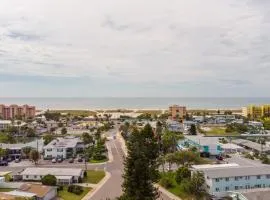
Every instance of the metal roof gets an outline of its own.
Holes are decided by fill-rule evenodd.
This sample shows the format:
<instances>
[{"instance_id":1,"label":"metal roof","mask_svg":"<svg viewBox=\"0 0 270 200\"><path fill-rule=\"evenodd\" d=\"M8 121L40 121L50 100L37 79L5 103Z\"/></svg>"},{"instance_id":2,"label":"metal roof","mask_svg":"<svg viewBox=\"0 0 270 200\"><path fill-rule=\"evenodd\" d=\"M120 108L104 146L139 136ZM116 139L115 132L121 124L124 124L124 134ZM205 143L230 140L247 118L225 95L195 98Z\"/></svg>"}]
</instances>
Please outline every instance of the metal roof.
<instances>
[{"instance_id":1,"label":"metal roof","mask_svg":"<svg viewBox=\"0 0 270 200\"><path fill-rule=\"evenodd\" d=\"M239 176L247 176L266 175L270 175L270 166L264 165L260 165L262 166L251 166L245 167L241 166L237 167L233 167L215 168L199 169L199 171L203 171L207 177L212 178L234 177Z\"/></svg>"},{"instance_id":2,"label":"metal roof","mask_svg":"<svg viewBox=\"0 0 270 200\"><path fill-rule=\"evenodd\" d=\"M22 173L21 171L21 175L35 175L44 176L50 174L56 176L81 176L83 170L78 168L26 168Z\"/></svg>"}]
</instances>

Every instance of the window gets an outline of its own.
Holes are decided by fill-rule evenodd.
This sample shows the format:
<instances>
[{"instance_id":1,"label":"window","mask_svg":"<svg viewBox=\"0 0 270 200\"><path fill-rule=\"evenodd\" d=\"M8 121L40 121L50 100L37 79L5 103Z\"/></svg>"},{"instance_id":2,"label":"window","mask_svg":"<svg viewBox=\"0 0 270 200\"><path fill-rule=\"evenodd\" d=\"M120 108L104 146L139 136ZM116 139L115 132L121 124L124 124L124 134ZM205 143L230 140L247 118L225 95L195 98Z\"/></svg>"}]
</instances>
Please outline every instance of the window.
<instances>
[{"instance_id":1,"label":"window","mask_svg":"<svg viewBox=\"0 0 270 200\"><path fill-rule=\"evenodd\" d=\"M257 179L261 179L261 176L259 175L258 174Z\"/></svg>"},{"instance_id":2,"label":"window","mask_svg":"<svg viewBox=\"0 0 270 200\"><path fill-rule=\"evenodd\" d=\"M57 149L57 152L63 152L63 149Z\"/></svg>"},{"instance_id":3,"label":"window","mask_svg":"<svg viewBox=\"0 0 270 200\"><path fill-rule=\"evenodd\" d=\"M238 190L240 188L237 186L235 186L235 190Z\"/></svg>"},{"instance_id":4,"label":"window","mask_svg":"<svg viewBox=\"0 0 270 200\"><path fill-rule=\"evenodd\" d=\"M36 174L34 177L35 178L37 178Z\"/></svg>"},{"instance_id":5,"label":"window","mask_svg":"<svg viewBox=\"0 0 270 200\"><path fill-rule=\"evenodd\" d=\"M245 179L245 180L249 180L250 178L250 176L246 176Z\"/></svg>"},{"instance_id":6,"label":"window","mask_svg":"<svg viewBox=\"0 0 270 200\"><path fill-rule=\"evenodd\" d=\"M26 174L26 178L29 178L28 174L27 176Z\"/></svg>"},{"instance_id":7,"label":"window","mask_svg":"<svg viewBox=\"0 0 270 200\"><path fill-rule=\"evenodd\" d=\"M246 189L250 189L250 185L246 185L245 187Z\"/></svg>"},{"instance_id":8,"label":"window","mask_svg":"<svg viewBox=\"0 0 270 200\"><path fill-rule=\"evenodd\" d=\"M229 181L229 178L225 178L226 181Z\"/></svg>"},{"instance_id":9,"label":"window","mask_svg":"<svg viewBox=\"0 0 270 200\"><path fill-rule=\"evenodd\" d=\"M266 178L269 179L270 179L270 175L266 175Z\"/></svg>"},{"instance_id":10,"label":"window","mask_svg":"<svg viewBox=\"0 0 270 200\"><path fill-rule=\"evenodd\" d=\"M225 187L225 191L229 191L229 187L227 187L229 186Z\"/></svg>"},{"instance_id":11,"label":"window","mask_svg":"<svg viewBox=\"0 0 270 200\"><path fill-rule=\"evenodd\" d=\"M235 180L238 181L238 177L235 177Z\"/></svg>"},{"instance_id":12,"label":"window","mask_svg":"<svg viewBox=\"0 0 270 200\"><path fill-rule=\"evenodd\" d=\"M52 151L51 147L50 149L46 149L47 152L51 152Z\"/></svg>"},{"instance_id":13,"label":"window","mask_svg":"<svg viewBox=\"0 0 270 200\"><path fill-rule=\"evenodd\" d=\"M39 177L42 179L42 176Z\"/></svg>"},{"instance_id":14,"label":"window","mask_svg":"<svg viewBox=\"0 0 270 200\"><path fill-rule=\"evenodd\" d=\"M216 188L216 192L219 192L221 190L218 188Z\"/></svg>"},{"instance_id":15,"label":"window","mask_svg":"<svg viewBox=\"0 0 270 200\"><path fill-rule=\"evenodd\" d=\"M216 178L215 181L218 182L219 182L219 178Z\"/></svg>"}]
</instances>

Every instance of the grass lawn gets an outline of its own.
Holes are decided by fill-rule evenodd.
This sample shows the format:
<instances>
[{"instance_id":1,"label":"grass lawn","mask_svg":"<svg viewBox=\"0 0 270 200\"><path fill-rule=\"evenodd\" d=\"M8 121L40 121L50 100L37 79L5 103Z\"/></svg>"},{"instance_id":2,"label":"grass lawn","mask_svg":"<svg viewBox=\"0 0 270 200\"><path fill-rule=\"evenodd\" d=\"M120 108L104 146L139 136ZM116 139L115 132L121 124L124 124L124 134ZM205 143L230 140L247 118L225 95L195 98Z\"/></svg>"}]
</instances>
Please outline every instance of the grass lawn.
<instances>
[{"instance_id":1,"label":"grass lawn","mask_svg":"<svg viewBox=\"0 0 270 200\"><path fill-rule=\"evenodd\" d=\"M98 163L103 163L108 161L108 158L101 160L90 160L89 163L95 163L93 164Z\"/></svg>"},{"instance_id":2,"label":"grass lawn","mask_svg":"<svg viewBox=\"0 0 270 200\"><path fill-rule=\"evenodd\" d=\"M205 134L207 136L231 136L240 135L239 133L235 132L231 133L227 133L225 130L225 128L213 127L215 128L211 128L211 130L205 131L204 135Z\"/></svg>"},{"instance_id":3,"label":"grass lawn","mask_svg":"<svg viewBox=\"0 0 270 200\"><path fill-rule=\"evenodd\" d=\"M175 178L175 173L173 172L168 172L160 175L163 177L164 176L169 177L172 183L172 187L167 189L169 191L177 196L178 196L183 200L190 200L194 199L190 194L186 193L183 186L176 183Z\"/></svg>"},{"instance_id":4,"label":"grass lawn","mask_svg":"<svg viewBox=\"0 0 270 200\"><path fill-rule=\"evenodd\" d=\"M0 192L9 192L14 190L16 189L6 188L0 188Z\"/></svg>"},{"instance_id":5,"label":"grass lawn","mask_svg":"<svg viewBox=\"0 0 270 200\"><path fill-rule=\"evenodd\" d=\"M105 172L103 171L87 170L87 177L83 179L84 184L85 183L89 183L96 184L100 182L105 176Z\"/></svg>"},{"instance_id":6,"label":"grass lawn","mask_svg":"<svg viewBox=\"0 0 270 200\"><path fill-rule=\"evenodd\" d=\"M58 196L60 199L67 200L80 200L90 191L91 191L92 188L84 188L84 190L82 194L81 195L77 195L69 192L67 191L67 187L64 187L63 190L58 192Z\"/></svg>"}]
</instances>

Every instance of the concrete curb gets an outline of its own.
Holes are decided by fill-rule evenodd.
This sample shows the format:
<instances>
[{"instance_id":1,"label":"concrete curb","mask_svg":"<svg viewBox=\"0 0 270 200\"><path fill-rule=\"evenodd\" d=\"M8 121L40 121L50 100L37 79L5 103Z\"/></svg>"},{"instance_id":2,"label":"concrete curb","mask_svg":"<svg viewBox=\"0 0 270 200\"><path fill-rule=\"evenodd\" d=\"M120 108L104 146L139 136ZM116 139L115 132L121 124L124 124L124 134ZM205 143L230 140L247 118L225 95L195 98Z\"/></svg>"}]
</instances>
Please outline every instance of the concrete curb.
<instances>
[{"instance_id":1,"label":"concrete curb","mask_svg":"<svg viewBox=\"0 0 270 200\"><path fill-rule=\"evenodd\" d=\"M95 188L94 188L86 195L81 199L83 200L90 200L99 190L106 182L110 179L111 175L109 172L106 172L106 176L97 184Z\"/></svg>"}]
</instances>

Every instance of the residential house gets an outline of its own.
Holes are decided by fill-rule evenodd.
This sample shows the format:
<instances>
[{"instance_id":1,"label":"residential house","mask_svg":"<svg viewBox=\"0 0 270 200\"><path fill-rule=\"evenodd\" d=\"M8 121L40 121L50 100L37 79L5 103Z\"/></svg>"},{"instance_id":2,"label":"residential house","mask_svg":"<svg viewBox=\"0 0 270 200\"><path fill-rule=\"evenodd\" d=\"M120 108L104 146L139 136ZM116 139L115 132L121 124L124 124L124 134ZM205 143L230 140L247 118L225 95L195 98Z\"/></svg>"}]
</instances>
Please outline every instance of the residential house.
<instances>
[{"instance_id":1,"label":"residential house","mask_svg":"<svg viewBox=\"0 0 270 200\"><path fill-rule=\"evenodd\" d=\"M228 195L232 191L250 190L258 188L270 188L270 167L265 165L251 166L230 166L230 165L218 167L216 164L212 166L208 166L205 168L199 168L193 167L193 171L199 171L203 172L205 177L206 183L206 187L209 194L219 197L223 197Z\"/></svg>"},{"instance_id":2,"label":"residential house","mask_svg":"<svg viewBox=\"0 0 270 200\"><path fill-rule=\"evenodd\" d=\"M222 154L223 151L222 150L221 144L219 142L218 138L212 137L205 137L197 135L195 136L185 136L185 138L184 140L180 140L178 144L178 148L182 150L187 149L191 147L195 147L198 148L198 149L202 155L207 156L216 156Z\"/></svg>"},{"instance_id":3,"label":"residential house","mask_svg":"<svg viewBox=\"0 0 270 200\"><path fill-rule=\"evenodd\" d=\"M84 170L79 168L26 168L25 170L20 173L21 179L24 181L41 181L42 177L46 176L46 175L50 174L55 176L57 180L57 184L60 185L68 185L74 183L79 183L80 179L82 179L84 176Z\"/></svg>"},{"instance_id":4,"label":"residential house","mask_svg":"<svg viewBox=\"0 0 270 200\"><path fill-rule=\"evenodd\" d=\"M47 145L43 147L44 151L44 159L49 159L58 158L67 159L76 156L77 153L82 151L84 147L84 145L80 138L76 137L69 137L71 136L63 138L58 138L53 140Z\"/></svg>"}]
</instances>

